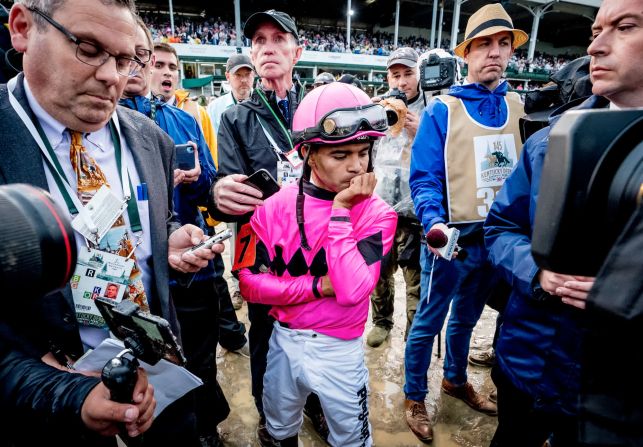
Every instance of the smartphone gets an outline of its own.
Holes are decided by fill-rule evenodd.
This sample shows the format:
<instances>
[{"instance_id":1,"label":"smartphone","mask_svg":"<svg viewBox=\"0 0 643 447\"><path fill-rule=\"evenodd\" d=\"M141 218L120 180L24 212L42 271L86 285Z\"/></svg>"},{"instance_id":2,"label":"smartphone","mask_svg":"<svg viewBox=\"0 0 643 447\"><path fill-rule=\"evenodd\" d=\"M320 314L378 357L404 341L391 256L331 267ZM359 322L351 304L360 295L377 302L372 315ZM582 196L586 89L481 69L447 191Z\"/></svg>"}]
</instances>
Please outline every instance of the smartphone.
<instances>
[{"instance_id":1,"label":"smartphone","mask_svg":"<svg viewBox=\"0 0 643 447\"><path fill-rule=\"evenodd\" d=\"M246 179L242 182L259 190L263 193L262 199L266 199L274 194L279 191L280 187L276 180L272 176L266 169L260 169L251 175Z\"/></svg>"},{"instance_id":2,"label":"smartphone","mask_svg":"<svg viewBox=\"0 0 643 447\"><path fill-rule=\"evenodd\" d=\"M200 249L204 248L209 249L215 244L224 241L232 236L232 232L229 228L225 230L220 232L216 234L204 241L194 246L187 251L189 252L193 252Z\"/></svg>"},{"instance_id":3,"label":"smartphone","mask_svg":"<svg viewBox=\"0 0 643 447\"><path fill-rule=\"evenodd\" d=\"M111 299L97 297L94 302L107 323L109 330L119 339L125 342L126 347L132 349L134 356L151 365L155 365L162 358L183 367L187 362L182 349L172 331L169 323L163 318L142 312L138 305L126 299L117 304Z\"/></svg>"},{"instance_id":4,"label":"smartphone","mask_svg":"<svg viewBox=\"0 0 643 447\"><path fill-rule=\"evenodd\" d=\"M180 144L175 146L176 158L175 164L177 169L184 170L190 170L195 168L195 159L194 146L190 144Z\"/></svg>"}]
</instances>

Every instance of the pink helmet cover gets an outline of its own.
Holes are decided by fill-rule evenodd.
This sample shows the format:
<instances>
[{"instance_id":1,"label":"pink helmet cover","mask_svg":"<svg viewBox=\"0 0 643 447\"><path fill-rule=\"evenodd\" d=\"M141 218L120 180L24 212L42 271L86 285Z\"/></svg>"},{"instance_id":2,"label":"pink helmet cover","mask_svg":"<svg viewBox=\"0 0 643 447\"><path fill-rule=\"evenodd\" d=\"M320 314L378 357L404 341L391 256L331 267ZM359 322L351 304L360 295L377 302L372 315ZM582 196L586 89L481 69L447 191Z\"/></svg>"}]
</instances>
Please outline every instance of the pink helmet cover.
<instances>
[{"instance_id":1,"label":"pink helmet cover","mask_svg":"<svg viewBox=\"0 0 643 447\"><path fill-rule=\"evenodd\" d=\"M292 127L294 132L317 126L320 119L332 111L338 109L343 109L369 105L373 103L367 94L360 89L352 85L338 82L334 82L316 88L306 95L299 105L293 119L293 125ZM381 137L386 135L382 132L371 130L363 130L344 139L328 141L320 137L315 137L298 144L296 147L297 150L302 143L323 143L336 145L359 139L366 137Z\"/></svg>"}]
</instances>

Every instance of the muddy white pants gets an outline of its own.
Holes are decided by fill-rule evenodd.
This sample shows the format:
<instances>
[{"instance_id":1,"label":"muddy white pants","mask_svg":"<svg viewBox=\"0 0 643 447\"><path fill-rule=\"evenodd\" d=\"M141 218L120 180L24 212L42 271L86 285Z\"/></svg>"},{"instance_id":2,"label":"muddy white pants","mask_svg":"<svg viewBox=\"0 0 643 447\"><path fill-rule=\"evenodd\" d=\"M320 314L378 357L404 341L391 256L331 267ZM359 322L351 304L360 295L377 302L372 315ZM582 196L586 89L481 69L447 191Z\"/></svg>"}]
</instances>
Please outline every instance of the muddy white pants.
<instances>
[{"instance_id":1,"label":"muddy white pants","mask_svg":"<svg viewBox=\"0 0 643 447\"><path fill-rule=\"evenodd\" d=\"M344 340L320 334L311 330L301 330L285 328L276 322L269 344L267 368L264 378L263 402L268 431L275 439L280 440L293 436L298 433L303 421L303 409L307 396L313 392L318 395L330 430L329 443L333 446L351 447L372 446L371 430L368 418L368 372L364 360L363 342L361 337L351 340Z\"/></svg>"}]
</instances>

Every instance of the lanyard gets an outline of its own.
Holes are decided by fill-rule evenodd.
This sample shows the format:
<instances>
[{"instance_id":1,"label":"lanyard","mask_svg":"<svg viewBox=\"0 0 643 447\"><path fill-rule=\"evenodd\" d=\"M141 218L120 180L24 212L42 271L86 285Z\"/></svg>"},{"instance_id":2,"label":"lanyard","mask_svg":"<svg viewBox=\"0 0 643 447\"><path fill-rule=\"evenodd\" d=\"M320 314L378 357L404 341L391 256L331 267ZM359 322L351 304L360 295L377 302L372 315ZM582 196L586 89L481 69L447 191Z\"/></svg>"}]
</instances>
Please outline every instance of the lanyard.
<instances>
[{"instance_id":1,"label":"lanyard","mask_svg":"<svg viewBox=\"0 0 643 447\"><path fill-rule=\"evenodd\" d=\"M258 113L256 116L258 121L261 126L264 133L267 138L272 146L274 151L277 156L278 161L281 161L281 154L283 154L283 152L279 147L274 139L271 135L267 130L263 121L259 116Z\"/></svg>"},{"instance_id":2,"label":"lanyard","mask_svg":"<svg viewBox=\"0 0 643 447\"><path fill-rule=\"evenodd\" d=\"M72 215L79 214L87 226L93 232L97 228L93 220L78 197L76 192L72 189L64 173L57 157L38 120L32 121L13 93L18 79L14 77L7 83L10 103L27 128L38 145L43 155L69 210ZM133 232L141 231L142 227L136 203L130 200L133 195L133 190L130 180L126 162L122 161L118 119L114 114L114 121L110 120L110 130L115 151L117 165L120 169L119 174L123 188L123 199L128 202L128 212L131 228Z\"/></svg>"},{"instance_id":3,"label":"lanyard","mask_svg":"<svg viewBox=\"0 0 643 447\"><path fill-rule=\"evenodd\" d=\"M110 120L110 131L115 150L115 155L117 166L122 166L122 168L119 172L119 176L123 187L123 197L128 203L127 207L131 231L136 232L142 231L142 226L136 200L131 200L134 195L133 187L129 175L126 163L123 163L122 156L122 150L120 140L120 129L117 116L114 114L114 120ZM126 185L129 185L129 192L126 193Z\"/></svg>"},{"instance_id":4,"label":"lanyard","mask_svg":"<svg viewBox=\"0 0 643 447\"><path fill-rule=\"evenodd\" d=\"M279 125L282 131L288 140L290 147L289 151L293 149L293 145L289 131L285 127L272 108L269 103L263 92L257 87L255 90L260 98L266 106L273 116Z\"/></svg>"}]
</instances>

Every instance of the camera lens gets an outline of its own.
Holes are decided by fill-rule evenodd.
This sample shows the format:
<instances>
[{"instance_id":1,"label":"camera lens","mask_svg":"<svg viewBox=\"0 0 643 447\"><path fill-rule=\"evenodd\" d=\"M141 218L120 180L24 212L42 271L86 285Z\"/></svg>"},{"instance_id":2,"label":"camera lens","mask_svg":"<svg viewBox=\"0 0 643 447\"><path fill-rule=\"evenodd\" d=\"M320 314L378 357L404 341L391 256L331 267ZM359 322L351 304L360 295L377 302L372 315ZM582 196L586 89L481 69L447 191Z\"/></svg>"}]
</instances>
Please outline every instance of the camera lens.
<instances>
[{"instance_id":1,"label":"camera lens","mask_svg":"<svg viewBox=\"0 0 643 447\"><path fill-rule=\"evenodd\" d=\"M63 214L46 191L35 187L23 184L0 186L0 215L2 219L0 230L0 288L6 293L16 293L23 297L34 298L48 293L64 286L71 276L75 267L77 253L73 230L67 216Z\"/></svg>"}]
</instances>

